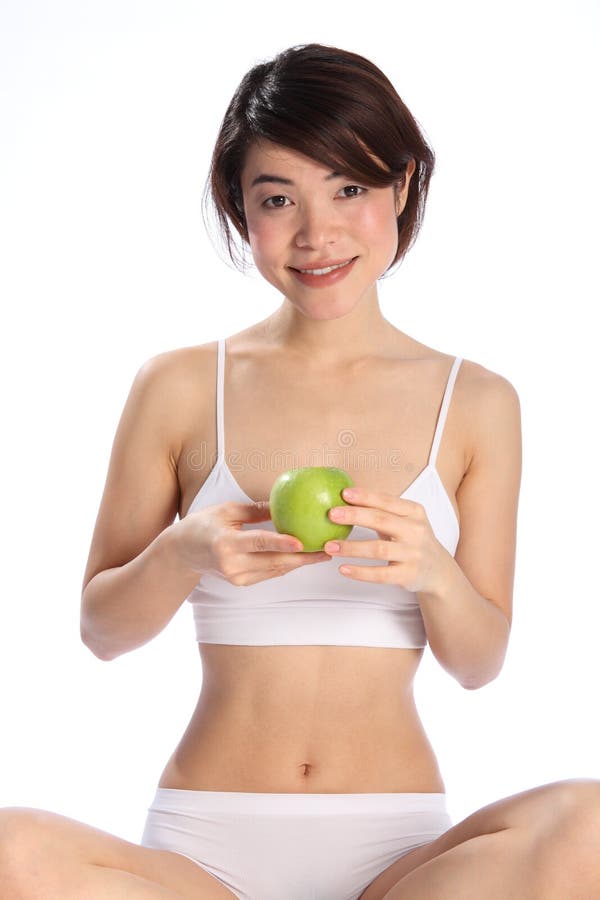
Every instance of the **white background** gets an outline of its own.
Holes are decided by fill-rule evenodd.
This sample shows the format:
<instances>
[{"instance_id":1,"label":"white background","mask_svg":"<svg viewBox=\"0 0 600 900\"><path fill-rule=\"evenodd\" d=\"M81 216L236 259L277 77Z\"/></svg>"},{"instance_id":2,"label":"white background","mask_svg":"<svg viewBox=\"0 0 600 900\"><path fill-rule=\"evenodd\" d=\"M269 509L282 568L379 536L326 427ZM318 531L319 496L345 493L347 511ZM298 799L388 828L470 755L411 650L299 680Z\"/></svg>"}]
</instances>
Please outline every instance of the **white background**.
<instances>
[{"instance_id":1,"label":"white background","mask_svg":"<svg viewBox=\"0 0 600 900\"><path fill-rule=\"evenodd\" d=\"M192 714L202 675L188 603L153 642L108 664L95 658L79 639L80 588L115 429L134 375L146 359L168 349L213 341L263 318L279 306L282 297L254 271L244 276L225 263L206 233L201 214L201 196L218 127L233 92L248 68L289 46L317 40L367 55L388 75L421 125L438 158L424 228L401 268L378 288L383 312L396 327L442 351L469 358L510 379L521 399L524 451L512 638L504 669L496 681L475 693L462 690L427 651L416 684L418 705L446 781L449 809L455 822L487 803L536 785L570 777L600 777L598 555L599 475L597 333L592 316L597 302L598 192L597 59L599 8L594 2L413 3L338 5L307 2L293 9L279 3L223 4L205 16L199 2L5 0L0 8L0 236L2 309L2 569L0 805L47 808L138 842L160 773Z\"/></svg>"}]
</instances>

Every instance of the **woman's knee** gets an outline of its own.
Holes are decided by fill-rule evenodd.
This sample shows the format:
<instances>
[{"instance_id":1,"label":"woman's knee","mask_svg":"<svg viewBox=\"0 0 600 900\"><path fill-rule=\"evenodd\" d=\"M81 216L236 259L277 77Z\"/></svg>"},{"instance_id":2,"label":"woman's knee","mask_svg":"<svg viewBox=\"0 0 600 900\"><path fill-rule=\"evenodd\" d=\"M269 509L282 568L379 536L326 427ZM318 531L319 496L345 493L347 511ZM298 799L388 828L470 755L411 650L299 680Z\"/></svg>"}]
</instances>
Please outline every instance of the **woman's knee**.
<instances>
[{"instance_id":1,"label":"woman's knee","mask_svg":"<svg viewBox=\"0 0 600 900\"><path fill-rule=\"evenodd\" d=\"M561 781L556 784L556 805L551 823L568 831L580 829L590 830L596 834L600 833L600 781L595 779L580 778Z\"/></svg>"},{"instance_id":2,"label":"woman's knee","mask_svg":"<svg viewBox=\"0 0 600 900\"><path fill-rule=\"evenodd\" d=\"M48 822L44 811L21 807L8 807L0 809L0 900L10 897L27 897L27 880L33 864L38 867L43 864L44 857L48 852Z\"/></svg>"},{"instance_id":3,"label":"woman's knee","mask_svg":"<svg viewBox=\"0 0 600 900\"><path fill-rule=\"evenodd\" d=\"M8 807L0 809L0 863L11 862L16 858L28 853L35 845L36 840L43 825L44 811L23 807Z\"/></svg>"},{"instance_id":4,"label":"woman's knee","mask_svg":"<svg viewBox=\"0 0 600 900\"><path fill-rule=\"evenodd\" d=\"M565 863L574 866L584 864L590 859L598 860L600 856L600 781L582 778L557 782L555 786L554 806L550 811L541 842L547 851Z\"/></svg>"}]
</instances>

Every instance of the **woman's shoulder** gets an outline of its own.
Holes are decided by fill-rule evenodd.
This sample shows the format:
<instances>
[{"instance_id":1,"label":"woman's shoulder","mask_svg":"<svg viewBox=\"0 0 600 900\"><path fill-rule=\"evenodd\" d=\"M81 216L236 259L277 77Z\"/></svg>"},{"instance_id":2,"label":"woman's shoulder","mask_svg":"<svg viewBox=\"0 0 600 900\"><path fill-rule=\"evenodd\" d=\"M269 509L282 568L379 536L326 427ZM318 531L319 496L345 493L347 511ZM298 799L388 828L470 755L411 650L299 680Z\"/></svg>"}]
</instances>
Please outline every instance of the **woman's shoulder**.
<instances>
[{"instance_id":1,"label":"woman's shoulder","mask_svg":"<svg viewBox=\"0 0 600 900\"><path fill-rule=\"evenodd\" d=\"M466 392L473 401L478 400L484 403L492 397L501 394L518 396L516 389L507 376L471 359L462 358L459 370L460 380L460 389ZM457 375L457 388L459 385L459 379Z\"/></svg>"},{"instance_id":2,"label":"woman's shoulder","mask_svg":"<svg viewBox=\"0 0 600 900\"><path fill-rule=\"evenodd\" d=\"M520 440L521 414L519 395L514 385L506 376L474 360L462 358L454 386L456 415L459 421L465 442L465 458L470 466L473 458L489 440L491 435L497 434L499 430L512 435L515 440Z\"/></svg>"},{"instance_id":3,"label":"woman's shoulder","mask_svg":"<svg viewBox=\"0 0 600 900\"><path fill-rule=\"evenodd\" d=\"M158 353L144 362L141 368L148 376L152 375L158 380L195 387L200 383L215 382L219 339L203 343L175 348ZM223 340L227 342L227 355L232 356L264 352L264 339L255 326L230 335L224 335Z\"/></svg>"},{"instance_id":4,"label":"woman's shoulder","mask_svg":"<svg viewBox=\"0 0 600 900\"><path fill-rule=\"evenodd\" d=\"M202 344L185 346L162 351L147 359L142 365L140 369L147 377L163 381L177 383L182 380L186 382L190 379L202 378L213 371L216 359L218 341L213 341Z\"/></svg>"},{"instance_id":5,"label":"woman's shoulder","mask_svg":"<svg viewBox=\"0 0 600 900\"><path fill-rule=\"evenodd\" d=\"M463 357L458 353L445 353L438 351L433 351L440 367L440 380L448 376L456 359L460 360L452 391L452 417L465 442L465 459L470 460L478 447L489 433L493 431L500 422L513 431L518 431L520 420L520 403L517 390L507 376L475 360Z\"/></svg>"},{"instance_id":6,"label":"woman's shoulder","mask_svg":"<svg viewBox=\"0 0 600 900\"><path fill-rule=\"evenodd\" d=\"M423 343L398 331L398 339L392 343L390 358L397 360L414 360L419 367L423 366L431 370L432 377L437 380L436 372L443 373L449 373L455 361L459 358L460 362L455 382L457 390L461 389L470 392L479 392L503 386L507 388L512 386L506 377L479 362L462 356L459 351L452 353Z\"/></svg>"},{"instance_id":7,"label":"woman's shoulder","mask_svg":"<svg viewBox=\"0 0 600 900\"><path fill-rule=\"evenodd\" d=\"M489 397L500 392L516 394L516 389L506 376L473 359L462 357L460 353L449 353L415 342L415 358L428 361L444 373L449 374L455 361L460 359L460 364L455 378L454 392L464 398L466 402L479 400L484 402Z\"/></svg>"},{"instance_id":8,"label":"woman's shoulder","mask_svg":"<svg viewBox=\"0 0 600 900\"><path fill-rule=\"evenodd\" d=\"M217 341L198 345L175 348L159 352L145 360L138 368L131 391L135 403L142 406L160 422L161 426L173 433L175 440L190 418L194 421L203 414L203 407L208 412L216 381L216 365Z\"/></svg>"}]
</instances>

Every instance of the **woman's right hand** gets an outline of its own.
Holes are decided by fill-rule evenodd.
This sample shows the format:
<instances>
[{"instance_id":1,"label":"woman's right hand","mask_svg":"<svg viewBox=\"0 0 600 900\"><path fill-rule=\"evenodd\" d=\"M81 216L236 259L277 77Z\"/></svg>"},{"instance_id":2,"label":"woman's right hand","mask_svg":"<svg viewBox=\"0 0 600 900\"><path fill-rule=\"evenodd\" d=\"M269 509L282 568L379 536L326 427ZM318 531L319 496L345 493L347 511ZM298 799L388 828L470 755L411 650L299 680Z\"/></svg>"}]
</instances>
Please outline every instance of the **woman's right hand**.
<instances>
[{"instance_id":1,"label":"woman's right hand","mask_svg":"<svg viewBox=\"0 0 600 900\"><path fill-rule=\"evenodd\" d=\"M261 529L242 529L242 524L270 520L269 502L246 503L230 502L212 505L187 515L177 525L177 548L183 565L201 574L218 574L233 585L244 586L282 575L303 565L332 559L325 551L302 552L302 543L293 536Z\"/></svg>"}]
</instances>

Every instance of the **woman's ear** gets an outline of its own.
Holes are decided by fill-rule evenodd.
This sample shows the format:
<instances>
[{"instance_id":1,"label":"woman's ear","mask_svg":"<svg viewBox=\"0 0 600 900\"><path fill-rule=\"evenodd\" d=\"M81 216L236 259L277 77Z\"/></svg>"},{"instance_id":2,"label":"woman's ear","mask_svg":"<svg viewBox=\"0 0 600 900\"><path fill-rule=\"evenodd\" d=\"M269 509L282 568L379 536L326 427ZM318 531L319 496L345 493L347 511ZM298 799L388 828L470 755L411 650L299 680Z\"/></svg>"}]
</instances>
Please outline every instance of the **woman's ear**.
<instances>
[{"instance_id":1,"label":"woman's ear","mask_svg":"<svg viewBox=\"0 0 600 900\"><path fill-rule=\"evenodd\" d=\"M416 164L414 158L410 158L405 172L403 182L395 182L395 200L396 216L398 217L402 212L405 206L410 182L412 176L416 168Z\"/></svg>"},{"instance_id":2,"label":"woman's ear","mask_svg":"<svg viewBox=\"0 0 600 900\"><path fill-rule=\"evenodd\" d=\"M395 184L395 213L397 218L401 214L403 206L402 198L401 187L397 181Z\"/></svg>"}]
</instances>

